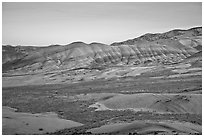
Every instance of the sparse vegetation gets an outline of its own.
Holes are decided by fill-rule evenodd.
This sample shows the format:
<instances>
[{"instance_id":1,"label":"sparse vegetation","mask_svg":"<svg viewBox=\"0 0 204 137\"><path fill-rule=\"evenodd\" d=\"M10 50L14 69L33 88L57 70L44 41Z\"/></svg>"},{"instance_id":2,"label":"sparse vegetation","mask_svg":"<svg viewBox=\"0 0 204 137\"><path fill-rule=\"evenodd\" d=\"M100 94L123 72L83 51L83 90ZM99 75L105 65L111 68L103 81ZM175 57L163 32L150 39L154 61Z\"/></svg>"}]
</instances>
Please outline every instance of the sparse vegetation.
<instances>
[{"instance_id":1,"label":"sparse vegetation","mask_svg":"<svg viewBox=\"0 0 204 137\"><path fill-rule=\"evenodd\" d=\"M16 108L18 112L36 113L53 112L57 113L60 118L70 120L84 124L83 126L61 129L52 133L45 134L66 134L70 135L87 134L94 134L89 130L109 124L124 123L132 123L139 120L144 122L149 120L158 123L166 120L174 122L188 122L198 128L202 127L201 101L202 89L202 52L200 48L201 43L195 40L194 35L201 35L201 30L198 28L188 30L177 30L156 34L147 34L138 38L118 43L113 43L111 46L103 44L87 44L80 42L75 42L65 46L52 46L40 48L3 46L3 51L2 105ZM138 132L136 126L108 133L98 133L101 134L127 134L131 135L144 134L166 134L162 131L158 131L154 129L141 133ZM102 111L96 111L96 108L90 106L96 103L104 107ZM186 39L194 42L195 48L184 45ZM180 131L174 128L169 128L172 132L168 134L178 135ZM149 98L135 98L144 93L149 93ZM143 107L146 103L146 109L149 104L153 104L149 106L152 110L144 111ZM185 134L202 134L199 132L185 132ZM138 107L138 111L133 111L130 107ZM44 128L39 127L37 130L44 132ZM107 108L111 106L113 110ZM200 36L198 40L203 39ZM128 94L127 98L123 97ZM161 113L158 109L163 111Z\"/></svg>"}]
</instances>

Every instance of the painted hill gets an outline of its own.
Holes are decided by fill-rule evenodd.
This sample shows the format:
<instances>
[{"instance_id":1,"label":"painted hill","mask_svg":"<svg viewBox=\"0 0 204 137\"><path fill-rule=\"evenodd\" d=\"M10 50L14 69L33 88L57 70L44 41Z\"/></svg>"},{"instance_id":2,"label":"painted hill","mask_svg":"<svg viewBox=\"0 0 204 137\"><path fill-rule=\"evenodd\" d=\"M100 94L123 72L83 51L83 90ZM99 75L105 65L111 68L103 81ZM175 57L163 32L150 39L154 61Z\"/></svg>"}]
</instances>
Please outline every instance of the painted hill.
<instances>
[{"instance_id":1,"label":"painted hill","mask_svg":"<svg viewBox=\"0 0 204 137\"><path fill-rule=\"evenodd\" d=\"M3 72L7 72L11 70L15 70L27 72L48 71L61 70L67 70L81 68L90 68L88 69L98 68L106 66L129 65L141 66L152 65L159 65L157 64L168 65L178 63L202 50L202 27L197 27L186 30L173 30L165 33L151 34L150 33L146 34L134 39L121 42L114 43L110 45L99 43L94 43L88 44L81 42L76 42L66 45L53 45L45 47L41 47L19 46L16 47L12 46L2 46L2 62Z\"/></svg>"}]
</instances>

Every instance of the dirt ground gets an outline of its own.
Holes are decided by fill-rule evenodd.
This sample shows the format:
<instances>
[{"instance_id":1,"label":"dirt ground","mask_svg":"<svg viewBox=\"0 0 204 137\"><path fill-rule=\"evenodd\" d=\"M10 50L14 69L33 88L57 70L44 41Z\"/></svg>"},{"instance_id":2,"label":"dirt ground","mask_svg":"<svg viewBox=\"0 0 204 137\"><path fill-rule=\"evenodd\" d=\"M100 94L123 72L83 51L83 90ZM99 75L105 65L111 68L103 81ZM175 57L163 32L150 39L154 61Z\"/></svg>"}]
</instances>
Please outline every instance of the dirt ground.
<instances>
[{"instance_id":1,"label":"dirt ground","mask_svg":"<svg viewBox=\"0 0 204 137\"><path fill-rule=\"evenodd\" d=\"M57 114L59 118L70 120L83 124L82 126L60 129L45 134L161 134L203 134L200 130L202 126L202 115L201 111L202 95L202 75L197 73L202 71L199 69L190 69L183 67L163 68L141 73L140 75L134 76L125 75L122 77L110 77L109 79L101 78L89 81L84 80L73 83L49 84L27 85L9 86L7 85L2 87L2 105L17 109L16 113L19 112L30 113L34 114L39 113L52 112ZM97 132L92 132L94 128L104 127L102 126L121 123L131 124L130 128L125 127L119 132ZM139 132L136 126L133 123L141 120L149 124ZM104 109L97 111L97 107L92 105L100 103L109 109ZM184 130L178 125L184 121L188 125ZM173 129L172 125L176 123L178 128ZM152 125L157 125L158 128L152 128ZM149 96L143 96L144 93ZM173 75L180 75L178 76L173 77ZM166 126L169 128L161 128ZM163 124L158 125L159 122ZM180 69L186 69L184 71ZM196 108L192 107L196 105ZM166 121L170 121L170 124ZM144 125L145 123L140 124Z\"/></svg>"}]
</instances>

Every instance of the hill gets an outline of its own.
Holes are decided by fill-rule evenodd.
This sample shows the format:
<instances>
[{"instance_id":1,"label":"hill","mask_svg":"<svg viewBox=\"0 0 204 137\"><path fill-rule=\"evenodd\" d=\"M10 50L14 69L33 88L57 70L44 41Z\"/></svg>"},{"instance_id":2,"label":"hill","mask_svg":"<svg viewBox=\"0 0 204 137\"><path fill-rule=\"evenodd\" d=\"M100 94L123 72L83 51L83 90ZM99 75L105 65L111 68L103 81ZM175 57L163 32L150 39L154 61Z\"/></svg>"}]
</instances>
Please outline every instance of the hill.
<instances>
[{"instance_id":1,"label":"hill","mask_svg":"<svg viewBox=\"0 0 204 137\"><path fill-rule=\"evenodd\" d=\"M163 33L152 34L148 33L139 37L134 39L121 42L114 43L110 45L99 43L93 42L95 43L88 44L81 42L74 42L70 44L66 45L53 45L45 47L19 46L12 46L8 45L2 47L2 60L3 72L14 71L19 70L25 72L52 71L59 70L67 70L81 68L90 68L88 69L97 68L103 66L109 66L132 65L136 66L138 65L142 66L151 65L159 65L157 64L168 65L178 63L187 58L202 50L202 27L197 27L186 30L178 30L178 29Z\"/></svg>"}]
</instances>

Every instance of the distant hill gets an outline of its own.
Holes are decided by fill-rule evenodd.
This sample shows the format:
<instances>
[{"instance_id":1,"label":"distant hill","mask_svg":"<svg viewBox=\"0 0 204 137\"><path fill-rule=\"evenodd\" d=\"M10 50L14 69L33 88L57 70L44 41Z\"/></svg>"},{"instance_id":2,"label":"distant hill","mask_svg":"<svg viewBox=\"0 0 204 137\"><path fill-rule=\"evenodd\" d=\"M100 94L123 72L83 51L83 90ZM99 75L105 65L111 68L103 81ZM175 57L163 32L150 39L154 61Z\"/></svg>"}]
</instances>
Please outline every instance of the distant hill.
<instances>
[{"instance_id":1,"label":"distant hill","mask_svg":"<svg viewBox=\"0 0 204 137\"><path fill-rule=\"evenodd\" d=\"M83 67L86 68L91 69L104 66L106 67L114 65L133 65L137 66L148 65L168 65L181 62L197 53L202 51L202 27L198 27L185 30L179 30L179 29L168 31L170 32L152 34L148 33L137 38L128 40L121 42L115 42L110 45L94 42L95 43L88 44L81 42L74 42L70 44L64 45L52 45L45 47L19 46L13 46L7 45L2 47L2 64L3 72L7 72L12 70L17 71L27 72L40 71L51 71L65 69L65 70L81 68Z\"/></svg>"},{"instance_id":2,"label":"distant hill","mask_svg":"<svg viewBox=\"0 0 204 137\"><path fill-rule=\"evenodd\" d=\"M197 36L202 36L202 27L194 27L196 28L192 28L187 30L182 30L178 29L172 30L168 32L163 33L159 33L151 34L153 33L148 33L137 38L128 40L121 42L116 42L111 44L111 46L126 45L130 45L139 44L143 42L148 42L155 41L163 39L163 40L168 39L175 39L180 38L184 37L182 38Z\"/></svg>"}]
</instances>

